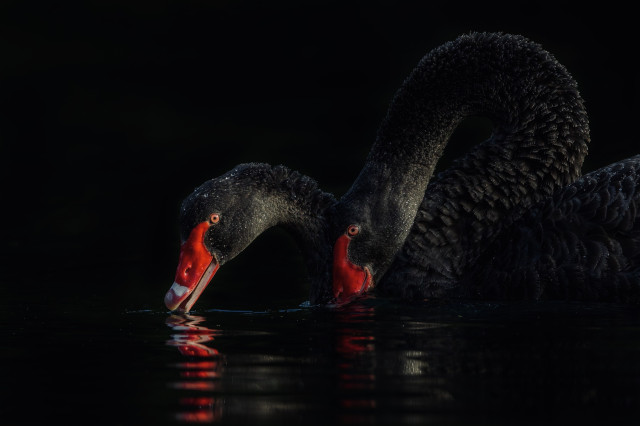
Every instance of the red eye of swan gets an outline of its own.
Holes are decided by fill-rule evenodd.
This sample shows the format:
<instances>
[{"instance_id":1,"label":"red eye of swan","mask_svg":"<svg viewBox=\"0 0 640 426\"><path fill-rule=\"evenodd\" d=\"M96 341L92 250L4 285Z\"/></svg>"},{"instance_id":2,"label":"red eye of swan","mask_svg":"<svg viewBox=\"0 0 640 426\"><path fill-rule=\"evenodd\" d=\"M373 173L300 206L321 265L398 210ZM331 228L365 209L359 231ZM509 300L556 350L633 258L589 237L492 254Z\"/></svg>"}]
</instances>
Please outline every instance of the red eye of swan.
<instances>
[{"instance_id":1,"label":"red eye of swan","mask_svg":"<svg viewBox=\"0 0 640 426\"><path fill-rule=\"evenodd\" d=\"M220 214L216 213L214 213L210 215L209 220L211 224L217 224L220 220Z\"/></svg>"},{"instance_id":2,"label":"red eye of swan","mask_svg":"<svg viewBox=\"0 0 640 426\"><path fill-rule=\"evenodd\" d=\"M350 225L347 230L347 234L350 236L354 236L358 234L359 232L359 227L356 225Z\"/></svg>"}]
</instances>

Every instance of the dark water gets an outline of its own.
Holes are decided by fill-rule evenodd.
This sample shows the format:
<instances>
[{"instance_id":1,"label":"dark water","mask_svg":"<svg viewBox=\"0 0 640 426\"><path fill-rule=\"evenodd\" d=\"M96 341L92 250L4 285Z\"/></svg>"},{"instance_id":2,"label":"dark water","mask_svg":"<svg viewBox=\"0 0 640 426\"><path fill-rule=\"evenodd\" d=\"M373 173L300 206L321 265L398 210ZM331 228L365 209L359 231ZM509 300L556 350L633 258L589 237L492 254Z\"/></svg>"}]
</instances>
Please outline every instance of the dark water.
<instances>
[{"instance_id":1,"label":"dark water","mask_svg":"<svg viewBox=\"0 0 640 426\"><path fill-rule=\"evenodd\" d=\"M105 307L46 309L28 303L14 307L15 315L3 321L1 361L4 373L2 403L3 424L40 424L44 422L91 424L171 424L194 423L245 424L434 424L438 425L481 424L636 424L640 417L640 311L623 306L568 303L407 303L371 298L337 310L298 307L269 311L202 310L189 315L174 315L163 311L135 310L116 312Z\"/></svg>"}]
</instances>

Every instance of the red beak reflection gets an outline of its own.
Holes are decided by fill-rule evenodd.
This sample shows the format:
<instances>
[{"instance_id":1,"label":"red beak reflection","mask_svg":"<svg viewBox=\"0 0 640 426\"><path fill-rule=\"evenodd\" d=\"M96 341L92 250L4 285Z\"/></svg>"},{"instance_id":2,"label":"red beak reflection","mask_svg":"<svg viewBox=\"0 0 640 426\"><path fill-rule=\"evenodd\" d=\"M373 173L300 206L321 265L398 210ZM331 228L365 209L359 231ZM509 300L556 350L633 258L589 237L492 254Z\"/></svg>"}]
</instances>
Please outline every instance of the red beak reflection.
<instances>
[{"instance_id":1,"label":"red beak reflection","mask_svg":"<svg viewBox=\"0 0 640 426\"><path fill-rule=\"evenodd\" d=\"M170 387L179 390L181 395L179 402L182 410L174 415L179 422L192 423L210 423L219 421L223 414L223 401L219 401L213 393L219 391L219 385L223 372L222 355L212 346L215 338L223 332L216 329L210 329L204 325L205 317L186 315L171 315L165 322L173 331L171 337L166 343L177 348L184 357L183 361L174 365L179 369L180 381L170 383Z\"/></svg>"},{"instance_id":2,"label":"red beak reflection","mask_svg":"<svg viewBox=\"0 0 640 426\"><path fill-rule=\"evenodd\" d=\"M195 227L191 232L188 238L182 245L174 283L166 294L164 299L166 307L172 310L176 310L187 312L191 309L202 293L220 266L215 257L207 249L204 244L204 236L210 225L209 222L202 222Z\"/></svg>"}]
</instances>

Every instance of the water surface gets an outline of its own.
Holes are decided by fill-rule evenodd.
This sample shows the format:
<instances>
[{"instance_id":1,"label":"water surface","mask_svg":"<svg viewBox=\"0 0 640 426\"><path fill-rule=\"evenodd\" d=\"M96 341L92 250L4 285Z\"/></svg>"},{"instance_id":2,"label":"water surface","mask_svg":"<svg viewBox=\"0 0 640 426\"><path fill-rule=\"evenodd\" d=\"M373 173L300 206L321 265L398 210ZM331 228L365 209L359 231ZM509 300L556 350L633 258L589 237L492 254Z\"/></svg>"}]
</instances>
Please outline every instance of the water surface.
<instances>
[{"instance_id":1,"label":"water surface","mask_svg":"<svg viewBox=\"0 0 640 426\"><path fill-rule=\"evenodd\" d=\"M184 316L144 309L117 311L98 306L91 310L69 306L58 311L25 304L4 325L1 337L4 349L0 358L8 373L3 392L4 417L11 424L34 424L51 420L87 424L174 424L197 423L240 424L361 424L392 425L525 424L636 424L640 417L640 314L637 309L607 304L556 303L468 303L404 302L371 298L340 309L301 308L295 305L276 310L241 310L201 309Z\"/></svg>"}]
</instances>

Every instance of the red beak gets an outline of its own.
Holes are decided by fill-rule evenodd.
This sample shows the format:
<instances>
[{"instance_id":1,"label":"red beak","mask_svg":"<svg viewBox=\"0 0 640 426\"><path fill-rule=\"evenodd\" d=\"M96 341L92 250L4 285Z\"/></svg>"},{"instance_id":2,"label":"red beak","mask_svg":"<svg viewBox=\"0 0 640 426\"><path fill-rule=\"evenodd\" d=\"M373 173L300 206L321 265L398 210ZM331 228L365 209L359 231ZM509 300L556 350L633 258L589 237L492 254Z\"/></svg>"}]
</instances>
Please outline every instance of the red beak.
<instances>
[{"instance_id":1,"label":"red beak","mask_svg":"<svg viewBox=\"0 0 640 426\"><path fill-rule=\"evenodd\" d=\"M367 291L372 286L372 278L368 268L359 266L351 262L348 258L348 246L351 240L348 235L343 235L335 242L333 253L333 293L338 303L346 302L354 297Z\"/></svg>"},{"instance_id":2,"label":"red beak","mask_svg":"<svg viewBox=\"0 0 640 426\"><path fill-rule=\"evenodd\" d=\"M166 294L164 299L166 307L172 310L179 310L187 313L190 310L209 283L211 279L219 268L219 264L215 257L207 250L204 244L204 235L210 225L209 222L202 222L195 227L191 232L188 239L182 245L174 283Z\"/></svg>"}]
</instances>

